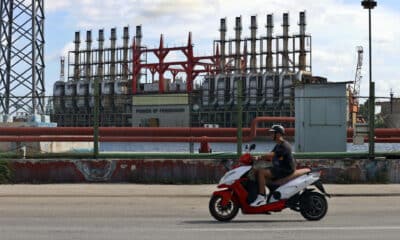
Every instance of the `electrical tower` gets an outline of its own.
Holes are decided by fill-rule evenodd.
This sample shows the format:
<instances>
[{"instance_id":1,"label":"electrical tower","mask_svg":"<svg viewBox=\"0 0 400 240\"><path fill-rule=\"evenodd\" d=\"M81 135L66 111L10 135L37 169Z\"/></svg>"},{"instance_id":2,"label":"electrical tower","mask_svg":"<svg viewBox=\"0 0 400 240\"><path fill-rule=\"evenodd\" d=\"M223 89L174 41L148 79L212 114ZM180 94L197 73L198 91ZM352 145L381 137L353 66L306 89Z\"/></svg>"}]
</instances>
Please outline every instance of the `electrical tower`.
<instances>
[{"instance_id":1,"label":"electrical tower","mask_svg":"<svg viewBox=\"0 0 400 240\"><path fill-rule=\"evenodd\" d=\"M44 36L44 0L0 0L0 11L1 15L0 24L0 36L1 40L0 51L0 114L13 115L18 112L29 114L44 114L44 108L45 85L44 72L45 67L44 60L44 45L45 41Z\"/></svg>"}]
</instances>

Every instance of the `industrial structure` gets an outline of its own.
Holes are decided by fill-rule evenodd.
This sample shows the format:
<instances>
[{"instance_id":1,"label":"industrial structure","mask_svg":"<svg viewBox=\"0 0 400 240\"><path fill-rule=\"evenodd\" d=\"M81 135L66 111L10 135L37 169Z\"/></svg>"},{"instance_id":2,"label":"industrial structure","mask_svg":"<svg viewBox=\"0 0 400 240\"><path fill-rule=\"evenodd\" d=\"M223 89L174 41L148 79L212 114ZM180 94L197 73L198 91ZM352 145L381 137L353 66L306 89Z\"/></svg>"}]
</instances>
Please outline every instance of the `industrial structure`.
<instances>
[{"instance_id":1,"label":"industrial structure","mask_svg":"<svg viewBox=\"0 0 400 240\"><path fill-rule=\"evenodd\" d=\"M20 1L22 0L0 0L0 11L1 15L0 24L0 34L1 38L0 51L0 114L4 117L3 121L9 121L11 116L20 113L28 115L44 114L45 102L44 96L45 92L44 69L45 69L44 58L44 46L45 42L44 35L44 0Z\"/></svg>"},{"instance_id":2,"label":"industrial structure","mask_svg":"<svg viewBox=\"0 0 400 240\"><path fill-rule=\"evenodd\" d=\"M75 33L75 49L68 54L68 82L61 79L54 84L54 106L52 118L60 126L90 126L93 122L94 92L94 81L98 79L101 96L100 126L201 126L211 124L221 127L236 127L237 123L238 96L237 91L238 82L242 81L244 126L248 126L256 116L294 116L294 84L299 83L325 83L326 79L312 76L311 58L312 54L312 40L310 35L306 34L306 12L299 12L299 32L292 35L289 32L290 21L288 12L283 14L282 34L274 35L274 18L272 14L267 14L266 35L260 37L258 32L257 16L251 16L251 36L246 38L242 36L242 17L237 17L235 23L235 38L227 39L228 19L221 19L220 39L214 41L212 56L194 56L192 36L189 32L187 45L176 47L165 47L163 34L158 48L147 48L142 41L142 26L136 26L136 34L130 46L129 27L124 27L122 47L117 47L117 29L111 29L110 39L111 43L109 48L104 47L104 30L99 30L97 48L93 48L93 39L91 30L86 32L86 47L82 49L80 32ZM182 55L184 59L168 61L168 55ZM178 123L168 116L173 114L176 119L186 119Z\"/></svg>"},{"instance_id":3,"label":"industrial structure","mask_svg":"<svg viewBox=\"0 0 400 240\"><path fill-rule=\"evenodd\" d=\"M381 106L381 111L380 115L382 118L384 122L385 127L388 128L400 128L400 98L395 98L393 93L391 90L390 95L390 101L377 102L377 105Z\"/></svg>"}]
</instances>

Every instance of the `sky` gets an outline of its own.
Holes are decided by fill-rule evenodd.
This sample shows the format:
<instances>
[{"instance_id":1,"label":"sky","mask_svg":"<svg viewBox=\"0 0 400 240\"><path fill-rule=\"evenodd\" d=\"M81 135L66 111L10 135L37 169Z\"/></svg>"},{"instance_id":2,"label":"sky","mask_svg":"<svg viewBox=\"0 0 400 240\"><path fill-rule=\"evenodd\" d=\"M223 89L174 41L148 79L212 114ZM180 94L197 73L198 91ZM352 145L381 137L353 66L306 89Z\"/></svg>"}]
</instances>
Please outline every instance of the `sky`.
<instances>
[{"instance_id":1,"label":"sky","mask_svg":"<svg viewBox=\"0 0 400 240\"><path fill-rule=\"evenodd\" d=\"M275 33L280 35L281 29L282 13L290 12L291 33L298 33L298 12L305 10L307 14L307 32L313 36L312 43L313 50L312 61L314 75L323 76L334 82L354 80L356 65L356 46L363 46L365 52L364 57L363 78L361 84L361 96L368 96L368 11L363 9L360 0L204 0L115 0L111 1L97 0L45 0L46 18L45 32L46 36L46 83L47 95L51 94L54 82L58 80L60 71L59 58L73 48L74 31L81 31L81 39L85 34L86 30L93 30L96 37L98 29L104 29L107 34L113 26L118 28L119 44L122 44L121 36L123 27L129 25L132 38L136 24L143 26L143 43L149 47L154 47L158 45L160 33L164 34L166 44L170 46L186 44L188 32L192 32L196 55L212 55L212 41L218 38L219 19L226 17L228 22L228 36L233 37L233 27L235 16L243 16L244 36L249 36L249 27L250 16L258 15L259 31L266 31L262 28L265 24L266 14L273 13L275 17ZM378 0L378 7L372 11L372 37L373 77L376 87L376 96L387 97L392 89L396 97L400 96L400 73L399 69L400 55L400 0Z\"/></svg>"}]
</instances>

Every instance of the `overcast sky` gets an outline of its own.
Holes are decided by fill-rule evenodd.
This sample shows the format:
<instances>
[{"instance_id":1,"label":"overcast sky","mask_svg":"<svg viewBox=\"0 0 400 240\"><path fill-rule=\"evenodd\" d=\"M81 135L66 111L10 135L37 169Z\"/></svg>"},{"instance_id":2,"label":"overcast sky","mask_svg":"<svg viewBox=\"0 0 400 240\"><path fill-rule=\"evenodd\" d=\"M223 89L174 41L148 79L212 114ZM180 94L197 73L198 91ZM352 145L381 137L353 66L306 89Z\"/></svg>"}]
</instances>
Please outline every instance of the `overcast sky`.
<instances>
[{"instance_id":1,"label":"overcast sky","mask_svg":"<svg viewBox=\"0 0 400 240\"><path fill-rule=\"evenodd\" d=\"M234 17L242 15L244 23L244 36L250 36L248 27L251 14L258 16L259 31L266 31L262 28L265 24L266 14L273 13L275 17L275 33L280 34L281 30L282 13L290 12L291 33L298 33L298 12L306 9L308 23L307 32L313 36L313 74L327 77L329 81L353 81L356 63L356 46L362 45L365 50L365 56L363 73L364 77L361 86L361 95L368 96L368 11L362 8L359 0L214 0L115 0L111 1L95 0L49 0L45 3L46 13L46 80L47 94L51 93L53 84L59 77L59 57L69 50L73 50L73 39L75 31L81 31L83 38L86 30L96 31L96 38L98 29L104 28L107 34L111 27L118 27L118 36L121 42L122 28L128 24L131 28L131 35L134 35L134 26L143 25L144 43L151 48L158 44L160 32L164 34L167 45L180 45L186 42L188 32L192 31L196 54L207 55L212 53L212 41L218 37L219 19L223 17L228 17L229 36L233 36ZM373 78L376 83L377 95L387 97L392 88L396 96L400 96L400 75L399 71L400 59L400 2L396 0L378 0L378 7L373 10Z\"/></svg>"}]
</instances>

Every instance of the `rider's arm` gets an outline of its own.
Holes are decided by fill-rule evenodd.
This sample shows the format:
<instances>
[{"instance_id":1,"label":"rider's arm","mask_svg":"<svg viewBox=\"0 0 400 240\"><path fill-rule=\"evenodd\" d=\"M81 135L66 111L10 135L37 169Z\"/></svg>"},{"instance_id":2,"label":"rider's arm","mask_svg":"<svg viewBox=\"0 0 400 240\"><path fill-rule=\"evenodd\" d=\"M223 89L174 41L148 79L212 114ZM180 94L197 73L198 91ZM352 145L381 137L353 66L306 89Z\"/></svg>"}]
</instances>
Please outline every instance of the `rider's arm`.
<instances>
[{"instance_id":1,"label":"rider's arm","mask_svg":"<svg viewBox=\"0 0 400 240\"><path fill-rule=\"evenodd\" d=\"M275 153L273 152L269 152L264 155L260 155L262 156L257 157L257 160L259 160L272 161L273 156L274 158Z\"/></svg>"}]
</instances>

